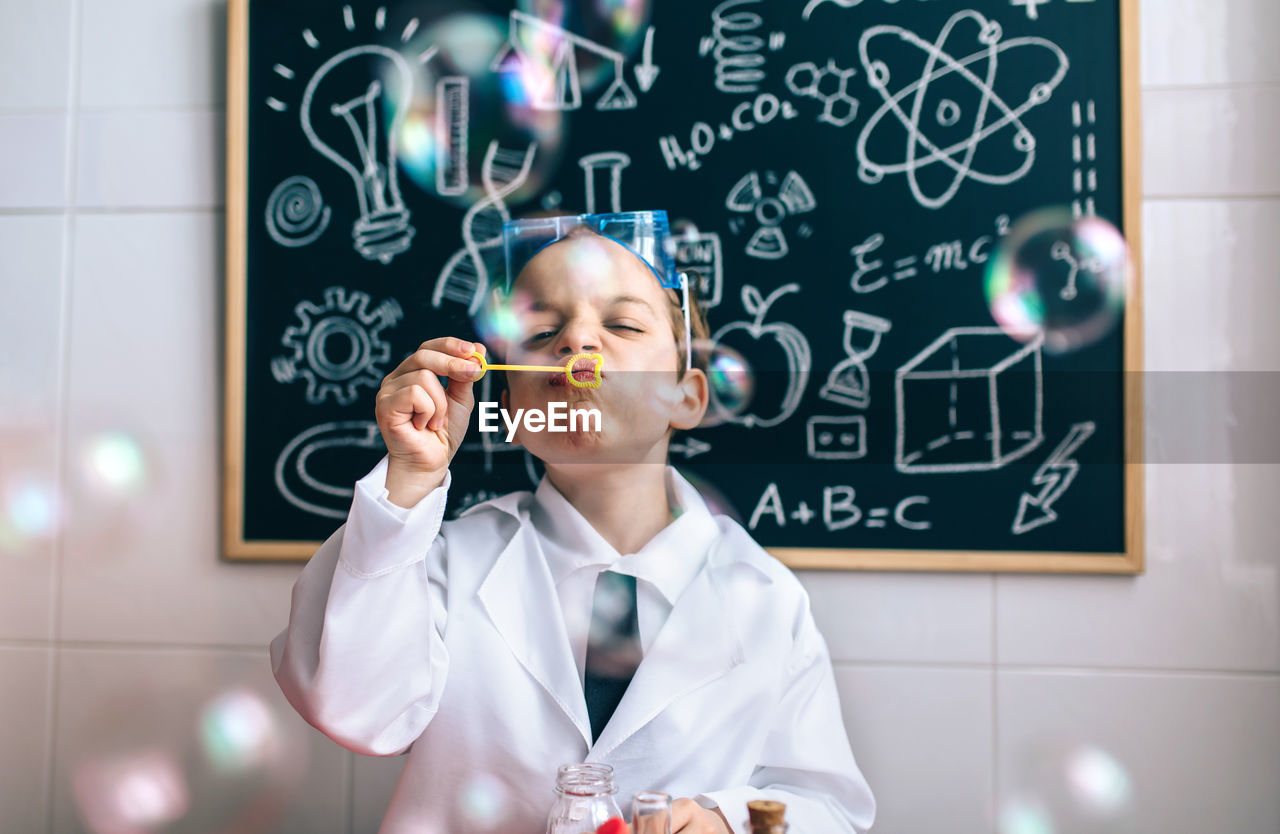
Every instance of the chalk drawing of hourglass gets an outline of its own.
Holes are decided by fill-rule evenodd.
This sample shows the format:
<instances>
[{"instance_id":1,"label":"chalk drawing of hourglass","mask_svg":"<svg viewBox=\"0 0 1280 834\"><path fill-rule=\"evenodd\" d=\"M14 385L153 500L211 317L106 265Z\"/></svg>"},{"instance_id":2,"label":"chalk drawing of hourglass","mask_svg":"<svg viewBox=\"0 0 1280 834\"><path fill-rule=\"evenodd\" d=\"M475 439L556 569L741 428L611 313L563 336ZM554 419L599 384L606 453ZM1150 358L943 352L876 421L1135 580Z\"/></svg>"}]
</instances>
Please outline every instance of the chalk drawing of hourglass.
<instances>
[{"instance_id":1,"label":"chalk drawing of hourglass","mask_svg":"<svg viewBox=\"0 0 1280 834\"><path fill-rule=\"evenodd\" d=\"M858 408L867 408L870 403L870 378L865 362L878 350L881 336L891 329L891 322L878 316L846 309L843 316L845 326L843 345L848 357L834 366L819 393L822 398ZM858 332L869 334L869 338L854 339Z\"/></svg>"},{"instance_id":2,"label":"chalk drawing of hourglass","mask_svg":"<svg viewBox=\"0 0 1280 834\"><path fill-rule=\"evenodd\" d=\"M306 87L300 107L302 128L314 148L349 174L354 182L360 213L352 228L355 248L363 257L386 264L408 248L415 231L409 224L409 214L401 198L397 178L396 143L412 92L412 74L406 59L393 50L372 45L351 48L330 58L319 68ZM389 112L390 118L382 122L382 112ZM380 136L379 124L387 126Z\"/></svg>"}]
</instances>

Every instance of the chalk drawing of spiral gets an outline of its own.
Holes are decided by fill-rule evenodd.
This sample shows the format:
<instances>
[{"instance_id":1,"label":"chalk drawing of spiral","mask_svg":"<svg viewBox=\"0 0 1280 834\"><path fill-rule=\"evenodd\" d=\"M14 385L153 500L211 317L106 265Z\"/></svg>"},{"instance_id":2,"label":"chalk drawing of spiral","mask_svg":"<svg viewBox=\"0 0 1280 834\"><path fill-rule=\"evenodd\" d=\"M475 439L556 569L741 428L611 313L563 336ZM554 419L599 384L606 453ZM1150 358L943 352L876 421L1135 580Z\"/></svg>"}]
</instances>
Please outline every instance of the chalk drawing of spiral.
<instances>
[{"instance_id":1,"label":"chalk drawing of spiral","mask_svg":"<svg viewBox=\"0 0 1280 834\"><path fill-rule=\"evenodd\" d=\"M331 209L324 205L318 186L312 179L304 176L293 176L281 182L272 192L267 202L265 217L268 232L275 241L284 247L302 247L315 241L326 229L330 221Z\"/></svg>"}]
</instances>

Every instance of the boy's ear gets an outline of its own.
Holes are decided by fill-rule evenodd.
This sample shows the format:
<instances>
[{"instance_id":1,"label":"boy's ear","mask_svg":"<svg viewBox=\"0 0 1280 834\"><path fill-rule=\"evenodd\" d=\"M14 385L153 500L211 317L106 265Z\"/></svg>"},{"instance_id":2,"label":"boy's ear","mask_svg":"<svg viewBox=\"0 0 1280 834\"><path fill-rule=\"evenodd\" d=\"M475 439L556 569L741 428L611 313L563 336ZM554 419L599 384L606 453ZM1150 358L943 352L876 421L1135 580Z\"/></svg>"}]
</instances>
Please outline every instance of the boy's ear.
<instances>
[{"instance_id":1,"label":"boy's ear","mask_svg":"<svg viewBox=\"0 0 1280 834\"><path fill-rule=\"evenodd\" d=\"M673 406L670 426L674 429L687 430L695 428L700 424L709 404L709 383L705 373L699 368L692 368L685 371L677 386L683 397Z\"/></svg>"}]
</instances>

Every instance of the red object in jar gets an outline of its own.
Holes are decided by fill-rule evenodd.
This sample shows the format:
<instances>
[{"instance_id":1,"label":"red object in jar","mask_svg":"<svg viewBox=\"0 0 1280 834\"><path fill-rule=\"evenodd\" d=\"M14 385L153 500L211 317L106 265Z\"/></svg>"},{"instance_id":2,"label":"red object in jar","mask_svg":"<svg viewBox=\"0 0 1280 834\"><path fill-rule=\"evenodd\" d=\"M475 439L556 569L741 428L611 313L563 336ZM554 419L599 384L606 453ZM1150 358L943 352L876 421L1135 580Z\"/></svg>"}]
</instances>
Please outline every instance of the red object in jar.
<instances>
[{"instance_id":1,"label":"red object in jar","mask_svg":"<svg viewBox=\"0 0 1280 834\"><path fill-rule=\"evenodd\" d=\"M616 817L612 817L607 820L597 828L596 834L628 834L628 827L622 818Z\"/></svg>"}]
</instances>

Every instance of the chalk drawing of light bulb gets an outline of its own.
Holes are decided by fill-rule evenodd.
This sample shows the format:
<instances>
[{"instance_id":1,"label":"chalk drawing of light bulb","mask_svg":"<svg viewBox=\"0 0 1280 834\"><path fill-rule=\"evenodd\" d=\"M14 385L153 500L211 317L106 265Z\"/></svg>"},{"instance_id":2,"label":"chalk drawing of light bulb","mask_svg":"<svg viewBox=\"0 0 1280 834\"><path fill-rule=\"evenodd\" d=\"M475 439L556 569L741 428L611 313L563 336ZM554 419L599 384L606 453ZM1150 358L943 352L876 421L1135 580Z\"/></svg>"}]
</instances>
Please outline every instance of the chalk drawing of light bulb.
<instances>
[{"instance_id":1,"label":"chalk drawing of light bulb","mask_svg":"<svg viewBox=\"0 0 1280 834\"><path fill-rule=\"evenodd\" d=\"M374 45L363 45L340 52L324 63L307 84L300 107L302 129L315 149L353 177L360 213L352 228L355 248L365 258L387 264L397 255L407 250L415 231L401 197L397 180L396 139L409 106L412 89L412 74L408 62L394 50ZM389 113L384 133L380 135L379 126L383 112Z\"/></svg>"}]
</instances>

